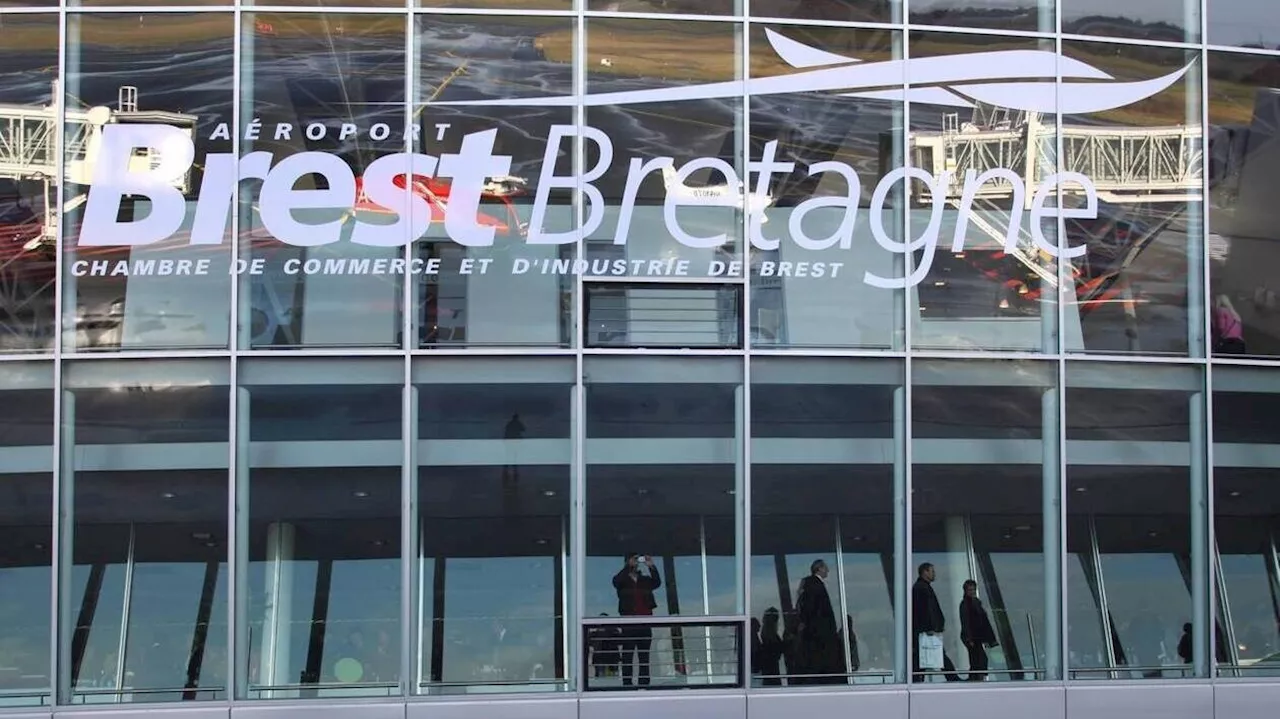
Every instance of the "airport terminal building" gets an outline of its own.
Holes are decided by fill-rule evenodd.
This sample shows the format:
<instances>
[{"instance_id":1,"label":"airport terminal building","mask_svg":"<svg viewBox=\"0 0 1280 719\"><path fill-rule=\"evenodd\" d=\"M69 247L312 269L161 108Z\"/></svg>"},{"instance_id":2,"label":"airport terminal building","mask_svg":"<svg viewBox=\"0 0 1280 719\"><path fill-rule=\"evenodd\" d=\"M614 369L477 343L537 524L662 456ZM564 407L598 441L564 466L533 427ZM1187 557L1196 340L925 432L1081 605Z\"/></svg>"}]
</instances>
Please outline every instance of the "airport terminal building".
<instances>
[{"instance_id":1,"label":"airport terminal building","mask_svg":"<svg viewBox=\"0 0 1280 719\"><path fill-rule=\"evenodd\" d=\"M889 719L1262 719L1280 702L1280 9L1269 0L0 0L0 719L109 716L115 719L791 719L797 715Z\"/></svg>"}]
</instances>

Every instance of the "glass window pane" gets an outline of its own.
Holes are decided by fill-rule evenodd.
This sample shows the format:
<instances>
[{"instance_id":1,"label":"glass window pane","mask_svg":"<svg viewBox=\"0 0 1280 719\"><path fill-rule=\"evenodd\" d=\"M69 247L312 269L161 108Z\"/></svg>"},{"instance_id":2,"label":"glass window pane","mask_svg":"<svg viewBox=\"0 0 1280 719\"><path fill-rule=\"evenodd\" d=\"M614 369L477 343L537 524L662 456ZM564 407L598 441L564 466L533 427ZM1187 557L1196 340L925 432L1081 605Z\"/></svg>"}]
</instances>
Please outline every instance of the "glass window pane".
<instances>
[{"instance_id":1,"label":"glass window pane","mask_svg":"<svg viewBox=\"0 0 1280 719\"><path fill-rule=\"evenodd\" d=\"M1273 188L1275 135L1280 105L1280 95L1275 92L1275 74L1280 68L1280 58L1215 52L1209 54L1209 162L1210 216L1211 348L1214 355L1246 355L1268 357L1280 356L1280 324L1273 310L1276 303L1275 285L1267 269L1275 260L1274 239L1279 237Z\"/></svg>"},{"instance_id":2,"label":"glass window pane","mask_svg":"<svg viewBox=\"0 0 1280 719\"><path fill-rule=\"evenodd\" d=\"M4 44L0 48L0 101L13 115L0 130L0 143L26 153L25 161L0 173L0 324L0 350L7 352L51 352L54 344L56 301L54 279L56 267L56 199L58 167L54 142L57 117L52 94L58 66L58 16L41 13L37 15L6 15L3 19Z\"/></svg>"},{"instance_id":3,"label":"glass window pane","mask_svg":"<svg viewBox=\"0 0 1280 719\"><path fill-rule=\"evenodd\" d=\"M901 193L895 190L878 197L876 179L903 165L901 142L904 104L901 91L886 89L851 97L824 92L761 94L750 97L752 164L785 163L793 166L791 172L759 173L752 183L768 182L773 203L764 213L765 222L751 224L751 342L758 347L867 347L900 349L903 342L902 290L871 284L867 275L892 283L905 276L903 254L886 251L875 233L878 227L897 243L903 242ZM776 80L797 73L794 52L825 53L848 63L890 62L901 59L902 34L883 30L752 25L751 46L752 81Z\"/></svg>"},{"instance_id":4,"label":"glass window pane","mask_svg":"<svg viewBox=\"0 0 1280 719\"><path fill-rule=\"evenodd\" d=\"M419 608L418 692L431 693L568 690L571 661L566 654L570 592L571 470L572 404L576 365L572 359L440 359L416 360L413 373L418 411L417 453Z\"/></svg>"},{"instance_id":5,"label":"glass window pane","mask_svg":"<svg viewBox=\"0 0 1280 719\"><path fill-rule=\"evenodd\" d=\"M574 9L574 0L417 0L417 6L423 8L448 8L498 10L562 10L566 11Z\"/></svg>"},{"instance_id":6,"label":"glass window pane","mask_svg":"<svg viewBox=\"0 0 1280 719\"><path fill-rule=\"evenodd\" d=\"M908 306L914 347L934 349L1057 351L1057 264L1054 254L1058 235L1055 219L1040 217L1029 200L1046 187L1057 170L1055 100L1014 110L983 104L981 95L963 98L938 88L926 65L912 65L920 71L909 71L911 111L910 155L913 166L930 170L935 187L913 179L908 237L936 236L938 243L912 253L911 295ZM1041 60L1042 82L1052 83L1054 52L1053 40L1000 39L985 35L913 33L910 46L912 58L946 58L957 63L982 62L982 53L1016 53ZM946 201L941 211L932 203Z\"/></svg>"},{"instance_id":7,"label":"glass window pane","mask_svg":"<svg viewBox=\"0 0 1280 719\"><path fill-rule=\"evenodd\" d=\"M247 698L269 699L309 697L389 696L399 694L401 625L401 512L403 363L398 360L253 360L240 365L238 473L245 512L240 522L246 556L241 580L248 613L238 635L244 653L238 658L248 677Z\"/></svg>"},{"instance_id":8,"label":"glass window pane","mask_svg":"<svg viewBox=\"0 0 1280 719\"><path fill-rule=\"evenodd\" d=\"M244 13L240 95L243 123L261 122L255 138L243 140L239 173L248 179L240 185L240 257L249 269L240 275L241 345L252 348L336 346L401 346L404 274L412 270L401 247L409 241L410 223L398 221L400 207L387 208L363 194L364 178L384 172L400 178L410 169L405 155L405 20L402 15L378 14ZM256 152L271 153L275 164L269 169L246 156ZM279 212L285 193L292 191L296 209ZM403 172L396 174L396 165L403 161Z\"/></svg>"},{"instance_id":9,"label":"glass window pane","mask_svg":"<svg viewBox=\"0 0 1280 719\"><path fill-rule=\"evenodd\" d=\"M1280 385L1274 371L1268 369L1219 367L1214 370L1214 497L1218 568L1218 634L1215 645L1219 676L1280 677L1280 489L1275 472L1280 431L1274 418L1280 407Z\"/></svg>"},{"instance_id":10,"label":"glass window pane","mask_svg":"<svg viewBox=\"0 0 1280 719\"><path fill-rule=\"evenodd\" d=\"M603 95L610 100L588 100L586 123L607 137L611 148L600 149L597 142L586 141L583 167L596 169L610 149L612 160L595 183L606 204L596 221L585 227L590 274L661 279L668 276L742 278L743 202L739 181L744 175L742 150L741 43L741 26L735 23L596 18L588 19L586 34L586 89L588 96ZM687 100L669 97L675 89L720 82L718 97ZM698 199L708 194L722 199L711 205ZM680 271L680 260L687 260L687 269ZM627 92L625 99L612 95Z\"/></svg>"},{"instance_id":11,"label":"glass window pane","mask_svg":"<svg viewBox=\"0 0 1280 719\"><path fill-rule=\"evenodd\" d=\"M64 262L63 282L64 348L86 351L177 348L225 348L229 339L230 275L229 222L219 227L213 214L197 213L197 198L216 205L216 192L201 193L202 182L231 153L232 87L225 82L232 74L234 21L231 13L73 14L67 17L68 46L64 101L67 106L63 204ZM177 162L175 178L162 186L140 193L128 188L145 185L144 172L164 172L164 158ZM180 161L188 146L195 146L190 165Z\"/></svg>"},{"instance_id":12,"label":"glass window pane","mask_svg":"<svg viewBox=\"0 0 1280 719\"><path fill-rule=\"evenodd\" d=\"M1206 0L1207 24L1207 40L1210 44L1265 49L1277 49L1280 45L1280 19L1276 15L1274 7L1267 2L1252 2L1237 0Z\"/></svg>"},{"instance_id":13,"label":"glass window pane","mask_svg":"<svg viewBox=\"0 0 1280 719\"><path fill-rule=\"evenodd\" d=\"M226 699L227 637L227 535L229 363L213 360L189 361L147 360L75 363L64 368L63 443L75 448L62 468L62 483L72 491L64 498L71 517L64 557L71 561L70 586L63 586L64 645L63 672L69 676L72 704Z\"/></svg>"},{"instance_id":14,"label":"glass window pane","mask_svg":"<svg viewBox=\"0 0 1280 719\"><path fill-rule=\"evenodd\" d=\"M1075 34L1109 36L1170 42L1196 42L1200 39L1201 5L1206 0L1149 0L1120 4L1105 0L1060 0L1063 32ZM1224 4L1222 0L1207 0L1211 3Z\"/></svg>"},{"instance_id":15,"label":"glass window pane","mask_svg":"<svg viewBox=\"0 0 1280 719\"><path fill-rule=\"evenodd\" d=\"M913 366L912 410L913 472L912 479L913 535L912 620L914 681L956 681L958 668L968 681L1021 681L1058 678L1058 595L1056 498L1059 492L1057 367L1048 363L1015 361L969 362L923 361ZM931 631L942 636L945 656L943 671L930 671L919 663L917 647L920 635Z\"/></svg>"},{"instance_id":16,"label":"glass window pane","mask_svg":"<svg viewBox=\"0 0 1280 719\"><path fill-rule=\"evenodd\" d=\"M8 362L0 365L0 399L7 411L0 436L0 543L6 550L0 560L0 645L5 649L5 666L0 669L0 706L37 706L49 704L52 598L50 594L53 505L53 364Z\"/></svg>"},{"instance_id":17,"label":"glass window pane","mask_svg":"<svg viewBox=\"0 0 1280 719\"><path fill-rule=\"evenodd\" d=\"M1064 250L1078 254L1070 263L1073 291L1063 294L1065 348L1071 352L1204 356L1202 300L1203 195L1201 95L1202 70L1198 51L1070 41L1062 44L1065 59L1106 72L1119 83L1151 83L1126 90L1117 84L1117 96L1132 99L1124 106L1108 98L1104 104L1090 98L1089 84L1068 81L1059 92L1063 113L1063 170L1089 176L1097 194L1096 217L1065 220ZM1069 193L1061 199L1067 206L1080 207L1082 197Z\"/></svg>"},{"instance_id":18,"label":"glass window pane","mask_svg":"<svg viewBox=\"0 0 1280 719\"><path fill-rule=\"evenodd\" d=\"M413 109L417 151L442 160L482 140L511 167L499 177L488 178L479 205L479 223L494 230L492 246L465 246L445 225L452 181L419 178L423 191L441 198L428 231L412 245L414 256L426 263L437 262L439 271L414 275L416 342L420 347L517 345L568 346L572 342L569 318L573 300L576 220L570 187L538 187L542 177L570 178L573 174L574 143L558 131L573 123L573 108L543 102L543 96L572 96L575 25L572 18L424 15L416 17L416 94ZM560 245L530 242L538 232L560 237ZM544 166L549 151L557 152L553 168ZM535 199L541 203L543 215L535 218ZM525 97L529 104L504 104ZM473 105L476 100L499 105Z\"/></svg>"},{"instance_id":19,"label":"glass window pane","mask_svg":"<svg viewBox=\"0 0 1280 719\"><path fill-rule=\"evenodd\" d=\"M909 7L911 12L910 22L916 24L940 25L958 27L977 27L1004 30L1055 32L1055 0L911 0Z\"/></svg>"},{"instance_id":20,"label":"glass window pane","mask_svg":"<svg viewBox=\"0 0 1280 719\"><path fill-rule=\"evenodd\" d=\"M619 12L712 15L725 15L742 14L742 0L581 0L587 10Z\"/></svg>"},{"instance_id":21,"label":"glass window pane","mask_svg":"<svg viewBox=\"0 0 1280 719\"><path fill-rule=\"evenodd\" d=\"M895 681L894 574L895 561L894 482L903 476L903 366L897 361L759 358L752 362L752 557L749 611L753 628L751 668L756 686L891 683ZM831 613L819 602L799 598L806 591L811 598L822 587ZM821 662L804 662L805 656L822 658ZM796 637L797 625L809 626Z\"/></svg>"},{"instance_id":22,"label":"glass window pane","mask_svg":"<svg viewBox=\"0 0 1280 719\"><path fill-rule=\"evenodd\" d=\"M1193 533L1204 531L1190 511L1194 501L1203 502L1206 469L1194 458L1203 456L1204 408L1201 373L1194 367L1070 363L1067 367L1067 562L1072 595L1067 614L1072 678L1094 680L1192 676L1189 660L1179 650L1186 623L1203 630L1193 613L1193 586L1207 581L1203 555L1193 543Z\"/></svg>"},{"instance_id":23,"label":"glass window pane","mask_svg":"<svg viewBox=\"0 0 1280 719\"><path fill-rule=\"evenodd\" d=\"M750 0L750 14L755 18L773 18L803 20L823 20L841 22L900 22L902 0L825 0L821 2L814 2L810 0Z\"/></svg>"},{"instance_id":24,"label":"glass window pane","mask_svg":"<svg viewBox=\"0 0 1280 719\"><path fill-rule=\"evenodd\" d=\"M743 468L742 435L742 368L740 359L705 357L681 358L588 358L586 365L586 499L586 560L584 617L615 616L735 616L742 612L740 491ZM630 681L634 664L639 680L661 686L703 683L714 669L705 659L695 662L698 630L661 627L650 630L642 640L653 649L647 660L622 661L622 681ZM631 555L637 555L644 581L630 578Z\"/></svg>"}]
</instances>

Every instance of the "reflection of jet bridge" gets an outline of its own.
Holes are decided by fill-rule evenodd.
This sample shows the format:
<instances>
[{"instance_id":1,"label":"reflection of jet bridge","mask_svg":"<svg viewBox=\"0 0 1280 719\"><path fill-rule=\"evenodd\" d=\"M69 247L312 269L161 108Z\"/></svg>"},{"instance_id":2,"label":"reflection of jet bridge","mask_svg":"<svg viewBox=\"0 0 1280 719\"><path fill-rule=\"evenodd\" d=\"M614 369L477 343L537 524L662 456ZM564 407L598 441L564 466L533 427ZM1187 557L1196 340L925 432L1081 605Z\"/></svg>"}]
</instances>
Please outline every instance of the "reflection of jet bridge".
<instances>
[{"instance_id":1,"label":"reflection of jet bridge","mask_svg":"<svg viewBox=\"0 0 1280 719\"><path fill-rule=\"evenodd\" d=\"M938 176L945 171L952 173L945 189L945 202L959 209L967 171L973 170L976 175L1001 167L1019 172L1025 187L1024 209L1029 209L1038 186L1054 172L1076 172L1090 178L1100 201L1116 204L1159 203L1185 203L1202 197L1202 131L1194 126L1139 127L1069 126L1062 127L1062 163L1055 162L1058 130L1051 117L1047 122L1040 114L978 106L971 121L961 124L956 113L945 114L942 131L912 133L910 138L912 163ZM992 180L977 190L969 222L1002 246L1008 225L1012 187L1004 180ZM1035 248L1027 227L1022 227L1013 256L1051 286L1057 286L1051 257ZM1065 182L1059 186L1064 202L1082 195L1083 187ZM913 189L913 200L919 204L929 201L928 190L918 182Z\"/></svg>"},{"instance_id":2,"label":"reflection of jet bridge","mask_svg":"<svg viewBox=\"0 0 1280 719\"><path fill-rule=\"evenodd\" d=\"M64 166L66 178L70 184L88 187L91 181L100 150L103 126L114 123L139 123L171 125L183 129L194 139L197 117L189 114L138 109L138 88L125 86L120 89L116 109L103 106L66 110L64 134L60 135L57 130L60 91L56 81L52 90L53 104L42 107L0 104L0 179L16 182L41 182L44 189L40 230L26 242L27 250L52 241L56 238L58 215L53 198ZM130 162L129 171L144 171L158 167L160 156L156 149L135 149ZM63 212L72 210L84 203L88 193L73 195L69 191L64 198ZM189 191L191 177L189 172L172 184L185 193Z\"/></svg>"}]
</instances>

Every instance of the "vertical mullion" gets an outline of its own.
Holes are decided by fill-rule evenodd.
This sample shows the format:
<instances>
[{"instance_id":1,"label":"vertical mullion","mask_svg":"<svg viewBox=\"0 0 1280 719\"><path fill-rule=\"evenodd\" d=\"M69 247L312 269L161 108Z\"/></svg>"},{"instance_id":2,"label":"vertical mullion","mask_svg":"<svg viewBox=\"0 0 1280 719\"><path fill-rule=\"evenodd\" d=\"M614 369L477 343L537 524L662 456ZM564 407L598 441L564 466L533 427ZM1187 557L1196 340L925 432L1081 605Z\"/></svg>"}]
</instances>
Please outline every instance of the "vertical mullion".
<instances>
[{"instance_id":1,"label":"vertical mullion","mask_svg":"<svg viewBox=\"0 0 1280 719\"><path fill-rule=\"evenodd\" d=\"M751 180L750 176L751 150L751 97L749 92L751 35L750 0L741 0L740 11L744 19L739 28L741 35L737 72L742 85L740 135L741 172L743 203L740 250L742 256L741 299L742 316L738 320L740 345L744 350L741 415L742 434L738 439L737 455L742 468L738 475L741 486L735 487L735 510L742 519L736 523L739 534L736 546L741 548L737 587L736 608L744 615L742 636L748 636L751 611L752 561L751 443L752 433L751 409L752 405L751 372L752 323L751 270ZM750 641L738 646L743 687L750 690Z\"/></svg>"},{"instance_id":2,"label":"vertical mullion","mask_svg":"<svg viewBox=\"0 0 1280 719\"><path fill-rule=\"evenodd\" d=\"M900 413L895 411L902 419L902 475L901 498L894 510L901 509L901 532L895 543L895 550L904 554L897 564L900 577L895 579L895 586L900 587L895 597L895 611L903 614L897 625L901 626L903 654L896 661L897 666L904 669L903 682L910 684L913 680L914 638L909 584L911 580L913 561L912 442L912 334L911 287L901 289L901 320L903 324L903 373L902 408ZM904 72L902 80L902 161L904 168L911 165L911 118L909 95L909 79L905 69L910 56L910 34L907 28L909 22L911 0L902 0L902 36L901 43ZM910 232L910 178L904 178L902 193L902 229L904 236ZM903 277L910 277L913 255L909 252L903 252Z\"/></svg>"},{"instance_id":3,"label":"vertical mullion","mask_svg":"<svg viewBox=\"0 0 1280 719\"><path fill-rule=\"evenodd\" d=\"M1200 145L1199 152L1202 183L1201 218L1201 283L1202 313L1201 344L1204 364L1205 412L1204 452L1206 533L1208 576L1202 578L1208 583L1207 608L1207 638L1209 650L1206 661L1210 680L1218 675L1217 660L1219 584L1214 579L1220 573L1216 525L1214 437L1214 423L1212 343L1212 293L1209 244L1211 216L1208 162L1210 117L1209 110L1210 95L1208 86L1211 81L1207 46L1207 1L1200 3L1199 46L1201 80L1200 87ZM1227 660L1238 663L1234 650ZM1229 637L1234 631L1234 627L1229 625L1226 629Z\"/></svg>"},{"instance_id":4,"label":"vertical mullion","mask_svg":"<svg viewBox=\"0 0 1280 719\"><path fill-rule=\"evenodd\" d=\"M70 647L70 641L63 643L63 632L68 628L63 618L70 613L64 604L63 587L70 588L70 581L62 582L64 572L70 579L69 562L63 562L62 532L64 527L63 496L67 491L63 483L62 461L63 455L62 419L63 401L62 354L64 317L64 220L63 216L66 160L65 155L65 111L67 51L67 10L62 9L57 13L58 43L57 80L52 84L50 100L54 108L54 161L56 165L55 208L46 208L46 216L55 218L55 254L52 400L53 404L52 463L52 519L50 543L50 571L51 613L49 665L50 688L49 705L58 705L61 699L70 699L70 667L66 666L68 679L64 690L62 657L70 658L70 654L60 651L63 646ZM68 540L65 552L69 560L72 543Z\"/></svg>"},{"instance_id":5,"label":"vertical mullion","mask_svg":"<svg viewBox=\"0 0 1280 719\"><path fill-rule=\"evenodd\" d=\"M229 332L228 443L227 550L228 599L226 667L224 675L228 701L241 696L238 666L248 667L248 662L240 663L237 658L240 648L239 623L246 618L244 612L248 607L239 603L241 557L240 508L240 481L237 458L239 427L238 357L240 324L239 300L241 277L237 271L240 254L240 189L238 165L242 149L240 144L242 68L243 12L238 3L233 11L232 86L232 155L237 162L236 190L233 194L230 225L231 263L233 271L230 282Z\"/></svg>"},{"instance_id":6,"label":"vertical mullion","mask_svg":"<svg viewBox=\"0 0 1280 719\"><path fill-rule=\"evenodd\" d=\"M413 384L412 350L417 347L417 333L414 327L417 312L415 304L417 276L407 271L402 277L400 350L402 354L403 372L402 404L401 549L401 601L400 686L402 696L412 696L420 690L420 672L416 658L422 655L416 650L422 640L416 599L421 592L417 560L419 549L418 534L416 445L417 441L417 391ZM414 0L405 0L404 79L403 119L404 131L402 151L406 153L405 213L411 215L413 184L412 153L416 152L418 134L414 120L416 107L416 18L412 11ZM417 250L414 223L408 222L405 230L407 235L403 250L407 268Z\"/></svg>"},{"instance_id":7,"label":"vertical mullion","mask_svg":"<svg viewBox=\"0 0 1280 719\"><path fill-rule=\"evenodd\" d=\"M587 688L586 652L582 636L582 619L585 615L586 529L586 479L585 475L586 407L584 365L584 347L586 338L585 295L584 273L574 273L574 288L573 315L567 319L572 332L569 345L574 349L575 373L572 395L570 430L572 437L570 556L574 564L568 583L573 590L572 613L566 620L566 632L571 644L566 660L566 679L571 679L576 668L578 676L572 684L579 697ZM576 99L573 106L573 123L580 129L586 122L584 98L586 90L586 0L578 0L573 19L574 25L573 92ZM579 185L571 202L574 226L577 230L576 259L587 260L587 239L582 231L584 219L581 184L585 145L580 132L576 135L572 159L575 177Z\"/></svg>"}]
</instances>

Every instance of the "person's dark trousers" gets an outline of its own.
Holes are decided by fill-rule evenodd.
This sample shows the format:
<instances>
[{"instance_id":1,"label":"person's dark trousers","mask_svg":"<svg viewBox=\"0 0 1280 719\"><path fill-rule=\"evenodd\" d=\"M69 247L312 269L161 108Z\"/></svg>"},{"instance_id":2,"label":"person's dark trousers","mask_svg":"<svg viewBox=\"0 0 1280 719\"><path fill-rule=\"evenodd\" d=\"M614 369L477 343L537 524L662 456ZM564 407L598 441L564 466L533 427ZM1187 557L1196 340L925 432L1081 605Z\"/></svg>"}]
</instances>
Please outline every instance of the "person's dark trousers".
<instances>
[{"instance_id":1,"label":"person's dark trousers","mask_svg":"<svg viewBox=\"0 0 1280 719\"><path fill-rule=\"evenodd\" d=\"M967 681L976 682L986 681L986 672L989 665L988 660L988 656L983 645L977 641L967 646L970 668Z\"/></svg>"},{"instance_id":2,"label":"person's dark trousers","mask_svg":"<svg viewBox=\"0 0 1280 719\"><path fill-rule=\"evenodd\" d=\"M632 657L634 652L636 662L638 666L638 684L643 687L650 684L650 651L652 640L652 628L642 626L626 626L623 630L623 635L618 644L618 652L621 665L622 681L624 686L632 686Z\"/></svg>"},{"instance_id":3,"label":"person's dark trousers","mask_svg":"<svg viewBox=\"0 0 1280 719\"><path fill-rule=\"evenodd\" d=\"M912 645L912 654L913 682L920 683L926 681L926 677L920 665L919 652L919 635L916 635ZM954 664L944 649L943 658L943 670L945 674L946 681L960 681L960 677L956 674Z\"/></svg>"}]
</instances>

